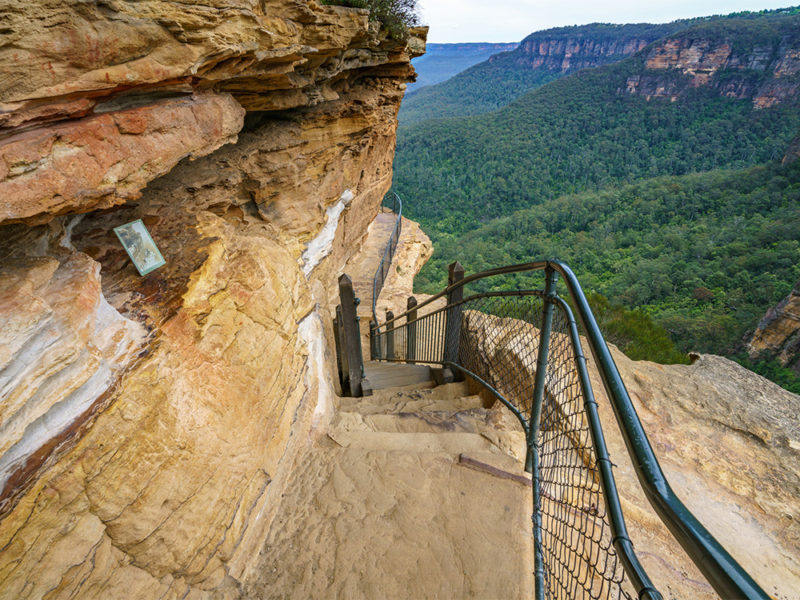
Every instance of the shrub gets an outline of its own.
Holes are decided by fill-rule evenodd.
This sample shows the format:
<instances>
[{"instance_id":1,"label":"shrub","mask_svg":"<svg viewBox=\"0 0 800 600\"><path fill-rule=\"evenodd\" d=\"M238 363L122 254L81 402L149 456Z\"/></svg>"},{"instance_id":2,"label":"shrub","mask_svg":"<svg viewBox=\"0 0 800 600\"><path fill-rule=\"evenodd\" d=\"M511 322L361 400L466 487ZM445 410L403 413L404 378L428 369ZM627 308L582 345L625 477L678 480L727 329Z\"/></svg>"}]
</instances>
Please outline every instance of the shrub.
<instances>
[{"instance_id":1,"label":"shrub","mask_svg":"<svg viewBox=\"0 0 800 600\"><path fill-rule=\"evenodd\" d=\"M416 0L322 0L322 4L333 5L338 5L356 8L367 8L370 12L369 20L378 21L388 32L392 39L403 40L407 38L409 27L419 24L419 19L417 13Z\"/></svg>"}]
</instances>

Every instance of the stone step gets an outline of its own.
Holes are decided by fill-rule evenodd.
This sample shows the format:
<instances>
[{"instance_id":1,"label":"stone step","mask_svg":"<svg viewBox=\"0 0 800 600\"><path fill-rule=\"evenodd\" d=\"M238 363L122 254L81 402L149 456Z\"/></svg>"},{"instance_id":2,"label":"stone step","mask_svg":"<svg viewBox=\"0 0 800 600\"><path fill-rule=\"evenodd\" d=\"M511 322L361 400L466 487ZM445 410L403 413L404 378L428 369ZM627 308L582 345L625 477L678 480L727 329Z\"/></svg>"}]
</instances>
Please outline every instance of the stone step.
<instances>
[{"instance_id":1,"label":"stone step","mask_svg":"<svg viewBox=\"0 0 800 600\"><path fill-rule=\"evenodd\" d=\"M341 403L339 412L349 412L358 413L362 415L424 413L434 412L441 413L445 412L456 413L471 410L482 409L482 399L476 395L452 400L441 400L425 398L417 399L402 397L379 404L373 403Z\"/></svg>"},{"instance_id":2,"label":"stone step","mask_svg":"<svg viewBox=\"0 0 800 600\"><path fill-rule=\"evenodd\" d=\"M484 436L473 433L393 433L377 431L343 431L334 429L328 434L336 443L345 448L387 451L401 451L413 454L430 453L453 455L465 453L481 453L496 454L502 452Z\"/></svg>"},{"instance_id":3,"label":"stone step","mask_svg":"<svg viewBox=\"0 0 800 600\"><path fill-rule=\"evenodd\" d=\"M388 413L380 412L371 413L357 412L339 412L333 424L333 428L340 431L379 431L393 433L453 433L457 432L470 433L480 433L486 430L494 428L489 412L482 408L472 408L465 410L414 410L406 412L401 411Z\"/></svg>"},{"instance_id":4,"label":"stone step","mask_svg":"<svg viewBox=\"0 0 800 600\"><path fill-rule=\"evenodd\" d=\"M394 406L397 411L408 412L412 410L425 410L427 406L432 410L459 410L482 407L482 403L477 397L471 396L466 384L462 382L442 385L434 387L421 387L417 385L405 387L376 390L373 395L361 398L353 398L343 397L339 399L339 410L346 411L356 411L370 413L391 411Z\"/></svg>"}]
</instances>

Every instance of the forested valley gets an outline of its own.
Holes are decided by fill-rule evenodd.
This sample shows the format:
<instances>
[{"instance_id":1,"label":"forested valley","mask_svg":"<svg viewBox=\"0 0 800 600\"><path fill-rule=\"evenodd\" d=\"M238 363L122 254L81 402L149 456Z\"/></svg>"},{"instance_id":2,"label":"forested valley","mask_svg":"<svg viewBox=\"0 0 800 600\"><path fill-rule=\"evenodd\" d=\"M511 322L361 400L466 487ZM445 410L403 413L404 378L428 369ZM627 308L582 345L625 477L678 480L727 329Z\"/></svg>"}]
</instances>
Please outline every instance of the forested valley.
<instances>
[{"instance_id":1,"label":"forested valley","mask_svg":"<svg viewBox=\"0 0 800 600\"><path fill-rule=\"evenodd\" d=\"M670 362L686 361L689 350L731 356L793 391L800 392L798 375L770 360L752 361L743 352L743 340L769 308L786 296L800 277L800 161L782 161L787 149L800 130L797 72L775 78L770 68L720 67L701 86L680 68L654 70L648 61L658 50L656 41L641 52L610 65L580 71L536 87L499 110L474 116L429 120L400 126L395 167L395 188L405 200L405 213L421 223L434 242L435 255L417 278L418 291L431 292L444 286L447 264L458 258L470 273L493 266L556 257L570 264L589 293L607 336L633 358ZM800 19L795 8L783 11L741 15L693 24L669 37L688 45L702 36L706 49L725 44L741 59L771 48L773 65L787 49L800 49ZM783 99L768 106L757 99L759 92L776 81L783 87ZM664 94L632 93L631 83L654 79Z\"/></svg>"}]
</instances>

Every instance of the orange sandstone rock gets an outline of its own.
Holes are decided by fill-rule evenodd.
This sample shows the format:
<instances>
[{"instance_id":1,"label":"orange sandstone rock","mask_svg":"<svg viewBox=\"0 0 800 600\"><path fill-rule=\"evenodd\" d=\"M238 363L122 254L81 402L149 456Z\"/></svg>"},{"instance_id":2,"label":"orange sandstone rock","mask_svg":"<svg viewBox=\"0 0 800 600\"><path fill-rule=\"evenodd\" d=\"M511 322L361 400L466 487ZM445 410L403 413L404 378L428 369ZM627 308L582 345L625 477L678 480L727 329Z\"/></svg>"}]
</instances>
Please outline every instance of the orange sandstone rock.
<instances>
[{"instance_id":1,"label":"orange sandstone rock","mask_svg":"<svg viewBox=\"0 0 800 600\"><path fill-rule=\"evenodd\" d=\"M236 139L245 111L228 95L198 94L191 97L164 100L147 106L106 114L96 115L18 134L0 142L0 222L44 222L57 215L69 212L86 212L115 205L138 197L142 188L152 179L167 172L183 158L202 156Z\"/></svg>"}]
</instances>

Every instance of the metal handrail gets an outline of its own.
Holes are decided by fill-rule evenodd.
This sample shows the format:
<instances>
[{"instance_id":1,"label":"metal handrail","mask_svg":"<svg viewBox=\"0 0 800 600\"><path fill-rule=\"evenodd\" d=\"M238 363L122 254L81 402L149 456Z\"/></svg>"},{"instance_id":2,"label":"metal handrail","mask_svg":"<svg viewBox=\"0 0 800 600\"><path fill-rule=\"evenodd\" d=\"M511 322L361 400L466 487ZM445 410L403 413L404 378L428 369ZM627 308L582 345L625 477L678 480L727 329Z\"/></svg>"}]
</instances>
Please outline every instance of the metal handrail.
<instances>
[{"instance_id":1,"label":"metal handrail","mask_svg":"<svg viewBox=\"0 0 800 600\"><path fill-rule=\"evenodd\" d=\"M595 360L639 482L655 511L719 595L724 598L741 598L765 600L770 598L684 505L671 488L662 470L578 280L570 268L559 260L547 260L506 266L481 272L465 277L416 306L414 313L469 283L492 276L530 271L542 271L559 274L565 284ZM618 499L614 502L615 492L607 492L606 497L615 537L614 545L622 559L625 570L637 588L640 598L656 598L660 596L650 585L633 552L631 543L624 531L624 521ZM593 437L603 439L599 421L592 417L596 410L577 333L576 321L564 300L554 295L554 299L569 316L570 336L575 347L581 382L587 394L586 403ZM508 406L509 402L489 383L455 363L442 359L425 361L449 366L470 375ZM393 330L401 323L412 324L424 318L408 321L409 310L389 320L374 326L373 335L380 335L380 330ZM604 480L611 475L609 458L600 456L598 467ZM480 296L484 297L515 292L490 292L469 297L456 303L461 305ZM449 305L432 312L446 311L456 305ZM524 418L517 414L517 418L525 424ZM379 356L372 356L377 360L387 360Z\"/></svg>"},{"instance_id":2,"label":"metal handrail","mask_svg":"<svg viewBox=\"0 0 800 600\"><path fill-rule=\"evenodd\" d=\"M392 203L391 209L397 216L393 230L385 249L379 265L376 270L373 280L372 309L373 323L378 323L376 308L378 297L383 287L402 229L402 201L399 195L395 191L391 191L386 194L382 203L386 201L387 197L391 197Z\"/></svg>"}]
</instances>

